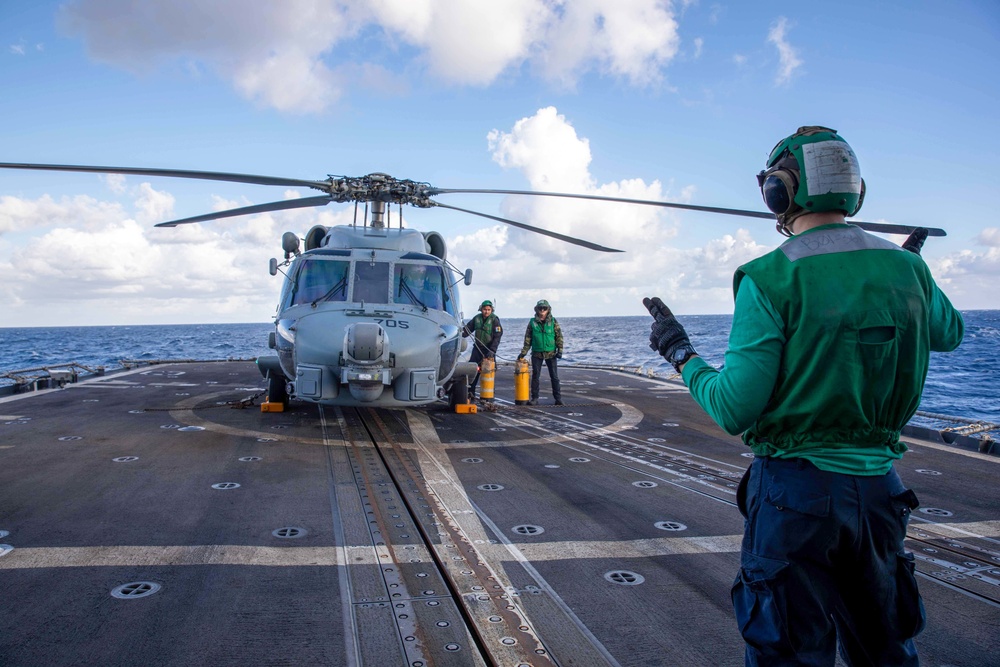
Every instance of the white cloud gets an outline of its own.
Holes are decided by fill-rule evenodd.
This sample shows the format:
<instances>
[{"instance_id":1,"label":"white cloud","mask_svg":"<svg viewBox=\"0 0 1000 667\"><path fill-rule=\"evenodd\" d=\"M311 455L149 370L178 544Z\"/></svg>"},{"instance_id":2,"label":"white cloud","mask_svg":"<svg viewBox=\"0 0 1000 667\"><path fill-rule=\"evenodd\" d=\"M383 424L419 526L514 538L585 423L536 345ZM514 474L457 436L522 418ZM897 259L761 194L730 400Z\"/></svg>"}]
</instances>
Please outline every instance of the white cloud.
<instances>
[{"instance_id":1,"label":"white cloud","mask_svg":"<svg viewBox=\"0 0 1000 667\"><path fill-rule=\"evenodd\" d=\"M558 18L548 25L546 40L539 48L539 57L545 77L571 87L583 72L595 67L600 72L627 79L633 85L645 86L659 82L662 77L662 70L676 55L679 45L678 24L668 4L651 0L578 0L560 5Z\"/></svg>"},{"instance_id":2,"label":"white cloud","mask_svg":"<svg viewBox=\"0 0 1000 667\"><path fill-rule=\"evenodd\" d=\"M780 17L768 33L767 41L775 46L778 50L780 62L778 74L775 79L776 85L783 85L788 83L799 68L803 65L803 61L798 57L798 52L786 39L786 33L789 27L786 17Z\"/></svg>"},{"instance_id":3,"label":"white cloud","mask_svg":"<svg viewBox=\"0 0 1000 667\"><path fill-rule=\"evenodd\" d=\"M126 178L124 174L109 174L111 173L100 176L104 181L110 191L116 194L123 194L126 190Z\"/></svg>"},{"instance_id":4,"label":"white cloud","mask_svg":"<svg viewBox=\"0 0 1000 667\"><path fill-rule=\"evenodd\" d=\"M939 285L954 303L959 303L963 309L996 309L998 302L996 295L996 286L1000 280L1000 228L983 228L976 238L977 243L983 250L964 249L936 259L928 258L928 263ZM928 251L925 245L925 256Z\"/></svg>"},{"instance_id":5,"label":"white cloud","mask_svg":"<svg viewBox=\"0 0 1000 667\"><path fill-rule=\"evenodd\" d=\"M994 227L983 229L977 237L977 242L981 245L995 248L1000 246L1000 228Z\"/></svg>"},{"instance_id":6,"label":"white cloud","mask_svg":"<svg viewBox=\"0 0 1000 667\"><path fill-rule=\"evenodd\" d=\"M556 299L563 313L584 314L641 314L641 298L657 292L682 312L726 312L732 309L731 281L734 268L769 249L756 243L745 229L711 241L703 248L686 248L676 216L663 208L558 198L510 196L501 204L501 216L627 251L623 254L602 254L512 227L495 226L449 240L450 255L460 267L472 267L476 278L465 299L500 298L502 303L532 303L539 298ZM509 132L493 129L488 138L494 160L506 168L520 169L533 190L566 192L637 199L684 201L694 192L690 185L675 195L666 194L658 181L647 183L638 177L599 185L588 170L592 159L590 143L552 106L517 121Z\"/></svg>"},{"instance_id":7,"label":"white cloud","mask_svg":"<svg viewBox=\"0 0 1000 667\"><path fill-rule=\"evenodd\" d=\"M174 229L155 229L150 223L171 214L174 196L143 183L129 191L135 198L130 212L117 203L102 202L83 196L56 201L47 195L32 200L0 197L0 231L31 237L7 244L0 235L0 275L17 277L0 285L0 308L11 320L33 324L55 324L59 321L46 321L47 313L58 311L63 318L70 307L78 324L190 322L195 321L264 321L272 314L280 283L266 272L267 260L280 252L278 240L286 222L285 217L250 216L233 220L224 225L187 225Z\"/></svg>"},{"instance_id":8,"label":"white cloud","mask_svg":"<svg viewBox=\"0 0 1000 667\"><path fill-rule=\"evenodd\" d=\"M679 47L678 25L670 5L660 0L500 0L484 3L465 0L290 0L249 4L240 0L78 0L61 8L61 24L67 32L83 39L92 58L142 75L171 63L195 77L204 69L216 73L249 99L285 112L316 113L336 103L347 86L361 83L387 92L405 90L415 65L448 84L485 86L526 63L544 78L572 87L582 74L595 71L644 87L658 82ZM399 57L409 49L417 53L416 60ZM376 42L379 48L357 48Z\"/></svg>"},{"instance_id":9,"label":"white cloud","mask_svg":"<svg viewBox=\"0 0 1000 667\"><path fill-rule=\"evenodd\" d=\"M20 55L21 56L25 55L25 48L23 44L16 44L14 45L10 45L10 52L16 55Z\"/></svg>"},{"instance_id":10,"label":"white cloud","mask_svg":"<svg viewBox=\"0 0 1000 667\"><path fill-rule=\"evenodd\" d=\"M122 213L119 204L98 201L87 196L64 197L57 201L47 194L35 200L31 200L10 196L0 196L0 236L6 233L63 225L68 225L84 229L92 229L102 227L108 220L121 218Z\"/></svg>"},{"instance_id":11,"label":"white cloud","mask_svg":"<svg viewBox=\"0 0 1000 667\"><path fill-rule=\"evenodd\" d=\"M331 0L288 0L278 3L248 3L237 0L159 0L137 3L127 0L80 0L63 7L60 17L64 30L84 38L89 54L96 59L142 75L173 61L185 62L190 59L204 63L249 98L284 111L313 112L324 108L340 95L336 79L321 58L335 43L352 33L342 9Z\"/></svg>"},{"instance_id":12,"label":"white cloud","mask_svg":"<svg viewBox=\"0 0 1000 667\"><path fill-rule=\"evenodd\" d=\"M448 82L462 84L487 85L496 79L507 67L515 66L527 59L533 46L542 36L554 15L548 3L537 0L498 0L491 2L468 2L464 0L379 0L371 3L371 20L395 36L420 49L431 72Z\"/></svg>"},{"instance_id":13,"label":"white cloud","mask_svg":"<svg viewBox=\"0 0 1000 667\"><path fill-rule=\"evenodd\" d=\"M154 190L149 183L142 183L139 187L138 196L134 203L136 210L136 217L139 222L145 224L153 224L169 220L172 216L175 198L167 192Z\"/></svg>"}]
</instances>

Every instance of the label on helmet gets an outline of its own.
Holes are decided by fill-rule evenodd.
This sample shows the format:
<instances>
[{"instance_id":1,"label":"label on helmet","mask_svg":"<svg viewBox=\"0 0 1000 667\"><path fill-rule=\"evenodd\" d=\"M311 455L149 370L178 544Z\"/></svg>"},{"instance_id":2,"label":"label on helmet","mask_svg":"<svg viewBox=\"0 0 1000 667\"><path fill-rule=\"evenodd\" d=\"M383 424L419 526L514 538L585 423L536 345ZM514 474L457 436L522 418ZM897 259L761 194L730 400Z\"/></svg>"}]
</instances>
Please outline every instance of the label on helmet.
<instances>
[{"instance_id":1,"label":"label on helmet","mask_svg":"<svg viewBox=\"0 0 1000 667\"><path fill-rule=\"evenodd\" d=\"M803 167L808 196L816 196L832 193L848 193L859 194L861 190L861 180L859 164L853 151L846 142L830 140L802 145Z\"/></svg>"}]
</instances>

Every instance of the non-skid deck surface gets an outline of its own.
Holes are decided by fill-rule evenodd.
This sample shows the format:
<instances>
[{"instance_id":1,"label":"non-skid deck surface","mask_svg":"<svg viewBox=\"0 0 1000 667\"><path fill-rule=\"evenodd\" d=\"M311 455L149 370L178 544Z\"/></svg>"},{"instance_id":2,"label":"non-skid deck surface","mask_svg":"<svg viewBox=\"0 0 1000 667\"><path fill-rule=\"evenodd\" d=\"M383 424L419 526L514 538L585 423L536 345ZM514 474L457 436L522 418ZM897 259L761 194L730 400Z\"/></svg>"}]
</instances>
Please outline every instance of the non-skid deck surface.
<instances>
[{"instance_id":1,"label":"non-skid deck surface","mask_svg":"<svg viewBox=\"0 0 1000 667\"><path fill-rule=\"evenodd\" d=\"M679 384L595 370L562 368L565 406L514 407L511 369L498 370L496 410L460 416L442 404L414 410L339 409L297 403L281 414L230 405L262 391L264 384L252 363L160 365L0 402L0 647L1 665L461 665L741 665L744 651L728 596L738 565L743 522L735 506L735 487L750 460L746 447L714 426ZM918 642L923 664L978 667L997 663L1000 652L1000 458L912 440L898 471L923 504L912 516L908 548L916 554L929 623Z\"/></svg>"}]
</instances>

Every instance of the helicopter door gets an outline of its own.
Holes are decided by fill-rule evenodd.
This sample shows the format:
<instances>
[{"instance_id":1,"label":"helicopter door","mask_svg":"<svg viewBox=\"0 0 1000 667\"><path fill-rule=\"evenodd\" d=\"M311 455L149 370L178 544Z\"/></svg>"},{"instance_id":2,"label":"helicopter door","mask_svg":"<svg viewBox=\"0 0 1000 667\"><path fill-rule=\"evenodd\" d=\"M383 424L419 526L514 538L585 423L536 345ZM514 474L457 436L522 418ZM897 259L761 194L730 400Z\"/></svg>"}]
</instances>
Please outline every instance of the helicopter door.
<instances>
[{"instance_id":1,"label":"helicopter door","mask_svg":"<svg viewBox=\"0 0 1000 667\"><path fill-rule=\"evenodd\" d=\"M352 302L359 302L383 304L389 303L389 290L390 264L385 262L356 261L352 298Z\"/></svg>"}]
</instances>

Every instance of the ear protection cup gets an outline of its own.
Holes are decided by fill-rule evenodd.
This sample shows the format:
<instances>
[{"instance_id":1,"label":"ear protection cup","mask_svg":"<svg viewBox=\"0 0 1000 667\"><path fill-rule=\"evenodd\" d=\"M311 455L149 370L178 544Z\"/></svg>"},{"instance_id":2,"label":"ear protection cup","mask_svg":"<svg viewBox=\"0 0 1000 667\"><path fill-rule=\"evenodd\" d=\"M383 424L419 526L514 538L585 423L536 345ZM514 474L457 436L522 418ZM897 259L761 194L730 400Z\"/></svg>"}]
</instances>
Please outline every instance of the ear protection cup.
<instances>
[{"instance_id":1,"label":"ear protection cup","mask_svg":"<svg viewBox=\"0 0 1000 667\"><path fill-rule=\"evenodd\" d=\"M794 199L798 186L798 179L792 171L780 168L769 172L763 172L759 178L762 196L765 204L772 213L779 215L787 213L794 205Z\"/></svg>"},{"instance_id":2,"label":"ear protection cup","mask_svg":"<svg viewBox=\"0 0 1000 667\"><path fill-rule=\"evenodd\" d=\"M866 189L866 185L864 180L862 177L860 192L858 202L853 212L848 216L851 217L857 214L861 208L865 197Z\"/></svg>"}]
</instances>

